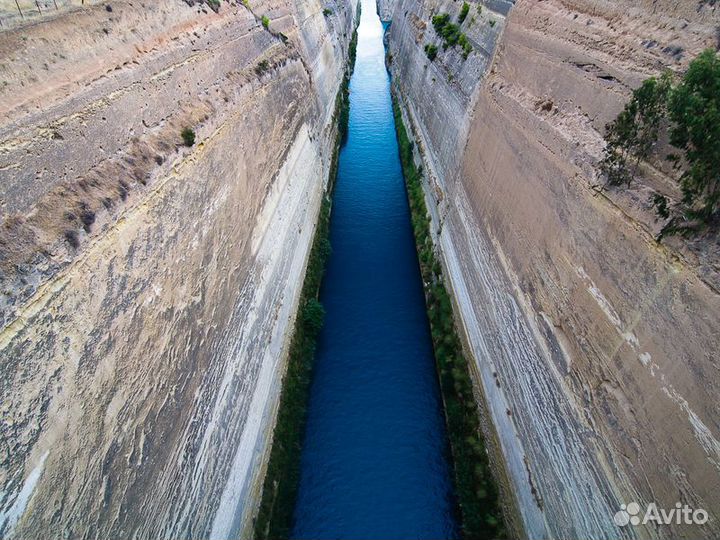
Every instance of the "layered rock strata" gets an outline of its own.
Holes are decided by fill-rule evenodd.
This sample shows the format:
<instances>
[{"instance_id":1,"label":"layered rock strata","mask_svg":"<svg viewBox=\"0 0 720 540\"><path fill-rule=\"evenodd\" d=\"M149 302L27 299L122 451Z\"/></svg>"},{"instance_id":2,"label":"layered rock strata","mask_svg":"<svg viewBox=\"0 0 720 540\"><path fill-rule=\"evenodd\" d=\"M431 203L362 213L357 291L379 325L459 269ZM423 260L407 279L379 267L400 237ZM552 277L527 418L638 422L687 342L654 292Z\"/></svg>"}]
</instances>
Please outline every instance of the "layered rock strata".
<instances>
[{"instance_id":1,"label":"layered rock strata","mask_svg":"<svg viewBox=\"0 0 720 540\"><path fill-rule=\"evenodd\" d=\"M217 14L206 5L175 0L115 1L68 10L1 32L0 200L3 224L0 230L1 310L0 352L2 417L0 447L0 530L3 537L34 538L226 537L244 532L254 511L300 286L335 142L334 103L344 71L354 12L350 3L270 0L246 3L221 2ZM187 127L194 132L194 145L186 146L180 133Z\"/></svg>"},{"instance_id":2,"label":"layered rock strata","mask_svg":"<svg viewBox=\"0 0 720 540\"><path fill-rule=\"evenodd\" d=\"M708 2L565 0L474 1L462 28L473 49L466 60L458 46L445 50L431 23L432 15L445 12L456 22L461 2L398 0L393 6L389 45L394 83L416 139L437 239L477 371L477 382L485 398L522 526L531 538L675 537L681 535L711 538L720 534L720 405L719 396L720 305L716 239L688 242L677 238L656 242L659 227L649 203L653 193L677 193L676 182L658 159L644 166L641 179L629 190L604 190L596 167L603 150L604 125L615 117L639 82L668 68L680 73L703 48L717 46L720 11ZM634 501L672 510L678 502L709 512L707 525L617 526L612 519L622 504ZM423 49L429 42L438 45L438 57L431 62Z\"/></svg>"}]
</instances>

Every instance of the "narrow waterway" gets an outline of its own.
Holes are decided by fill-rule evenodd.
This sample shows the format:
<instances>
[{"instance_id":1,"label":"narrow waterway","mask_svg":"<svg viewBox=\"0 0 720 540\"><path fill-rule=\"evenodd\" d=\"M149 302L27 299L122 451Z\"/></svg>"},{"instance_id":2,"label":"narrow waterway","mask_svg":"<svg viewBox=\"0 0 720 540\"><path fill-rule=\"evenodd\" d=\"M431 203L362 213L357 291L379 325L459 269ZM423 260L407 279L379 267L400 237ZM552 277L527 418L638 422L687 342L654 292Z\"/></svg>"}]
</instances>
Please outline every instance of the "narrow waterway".
<instances>
[{"instance_id":1,"label":"narrow waterway","mask_svg":"<svg viewBox=\"0 0 720 540\"><path fill-rule=\"evenodd\" d=\"M363 0L355 69L350 85L350 121L347 141L341 152L332 213L330 236L333 250L322 286L321 300L326 310L325 324L319 339L309 405L307 429L301 459L301 477L292 537L301 539L450 538L457 536L446 434L419 271L396 142L388 75L384 67L383 28L377 14L374 0Z\"/></svg>"}]
</instances>

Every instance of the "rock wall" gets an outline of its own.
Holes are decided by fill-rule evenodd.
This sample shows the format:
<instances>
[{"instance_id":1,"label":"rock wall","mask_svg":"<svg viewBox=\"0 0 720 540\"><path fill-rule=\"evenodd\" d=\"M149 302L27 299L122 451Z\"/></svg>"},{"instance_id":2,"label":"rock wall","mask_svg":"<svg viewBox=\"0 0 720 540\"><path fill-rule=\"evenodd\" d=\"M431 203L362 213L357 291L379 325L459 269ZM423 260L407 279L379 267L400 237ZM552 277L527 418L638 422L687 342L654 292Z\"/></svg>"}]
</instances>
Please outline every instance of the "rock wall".
<instances>
[{"instance_id":1,"label":"rock wall","mask_svg":"<svg viewBox=\"0 0 720 540\"><path fill-rule=\"evenodd\" d=\"M392 0L377 0L376 5L378 14L382 22L387 21L392 19L393 4Z\"/></svg>"},{"instance_id":2,"label":"rock wall","mask_svg":"<svg viewBox=\"0 0 720 540\"><path fill-rule=\"evenodd\" d=\"M531 0L474 2L462 27L475 49L465 61L458 47L440 51L432 62L422 50L427 43L441 44L429 20L438 12L449 12L455 20L462 3L436 0L396 0L388 45L395 86L416 139L436 234L477 371L522 525L531 538L716 537L720 534L720 376L717 353L720 349L720 303L716 241L692 244L677 238L656 242L658 228L648 202L653 192L673 193L675 183L659 163L644 164L642 179L627 191L602 191L596 165L602 151L604 125L615 117L640 81L667 68L680 72L705 47L717 46L720 9L707 2L596 0ZM671 510L679 502L710 513L707 525L616 526L612 519L622 504L634 501Z\"/></svg>"},{"instance_id":3,"label":"rock wall","mask_svg":"<svg viewBox=\"0 0 720 540\"><path fill-rule=\"evenodd\" d=\"M45 19L63 14L68 11L75 9L81 9L84 5L98 4L104 0L0 0L0 27L6 29L32 21Z\"/></svg>"},{"instance_id":4,"label":"rock wall","mask_svg":"<svg viewBox=\"0 0 720 540\"><path fill-rule=\"evenodd\" d=\"M331 1L332 15L322 15L327 2L266 0L245 4L223 1L217 14L203 4L173 0L147 2L115 1L74 9L0 32L0 118L0 279L1 283L0 382L0 536L24 538L142 538L225 537L243 533L254 511L292 324L335 138L334 103L344 70L355 7L349 3ZM180 133L185 126L195 129L195 145L184 146ZM260 23L263 14L271 20L267 29Z\"/></svg>"}]
</instances>

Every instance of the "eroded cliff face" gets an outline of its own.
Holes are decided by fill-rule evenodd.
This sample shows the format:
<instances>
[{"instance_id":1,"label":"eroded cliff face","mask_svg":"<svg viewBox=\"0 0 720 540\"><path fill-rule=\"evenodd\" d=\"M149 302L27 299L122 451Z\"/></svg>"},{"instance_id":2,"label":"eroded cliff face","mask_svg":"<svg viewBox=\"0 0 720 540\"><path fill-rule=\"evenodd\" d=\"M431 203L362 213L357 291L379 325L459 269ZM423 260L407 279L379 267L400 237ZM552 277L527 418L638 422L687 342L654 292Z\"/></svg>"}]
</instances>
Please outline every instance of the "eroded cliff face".
<instances>
[{"instance_id":1,"label":"eroded cliff face","mask_svg":"<svg viewBox=\"0 0 720 540\"><path fill-rule=\"evenodd\" d=\"M677 238L657 243L654 237L660 227L650 209L650 194L678 191L662 166L645 165L642 180L628 191L602 191L596 165L603 148L604 125L616 116L640 81L667 68L680 72L704 47L716 47L720 10L706 2L563 0L474 1L463 27L475 50L464 61L458 47L443 51L431 63L423 50L426 43L441 43L430 23L433 13L449 12L455 20L462 2L397 0L393 10L389 49L395 85L416 138L437 238L464 327L522 523L529 537L717 537L720 532L720 377L717 354L720 349L720 304L716 242L690 244ZM709 512L707 525L617 526L612 521L621 504L635 501L671 510L678 501Z\"/></svg>"},{"instance_id":2,"label":"eroded cliff face","mask_svg":"<svg viewBox=\"0 0 720 540\"><path fill-rule=\"evenodd\" d=\"M2 417L0 447L0 535L22 537L224 537L244 530L255 508L260 477L306 259L330 163L334 139L333 110L346 59L355 6L331 1L332 15L323 17L324 4L314 0L221 3L219 12L179 0L115 1L59 13L0 33L1 96L0 155L2 322L0 349ZM180 134L187 125L196 130L195 146L184 147ZM262 15L269 17L269 29L260 24Z\"/></svg>"}]
</instances>

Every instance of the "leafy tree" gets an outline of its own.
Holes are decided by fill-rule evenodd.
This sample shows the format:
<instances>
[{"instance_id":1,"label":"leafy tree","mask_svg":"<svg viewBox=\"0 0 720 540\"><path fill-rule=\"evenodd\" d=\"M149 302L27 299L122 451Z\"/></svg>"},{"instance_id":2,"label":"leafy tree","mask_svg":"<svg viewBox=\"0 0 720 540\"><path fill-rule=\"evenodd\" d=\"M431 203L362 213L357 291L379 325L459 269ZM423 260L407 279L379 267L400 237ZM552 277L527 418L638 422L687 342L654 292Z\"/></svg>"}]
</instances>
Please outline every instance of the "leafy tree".
<instances>
[{"instance_id":1,"label":"leafy tree","mask_svg":"<svg viewBox=\"0 0 720 540\"><path fill-rule=\"evenodd\" d=\"M424 49L429 60L432 61L436 58L437 54L437 46L433 44L426 44L424 48Z\"/></svg>"},{"instance_id":2,"label":"leafy tree","mask_svg":"<svg viewBox=\"0 0 720 540\"><path fill-rule=\"evenodd\" d=\"M618 185L631 182L635 175L640 161L648 158L657 140L660 127L667 120L670 144L682 151L680 155L670 155L666 157L679 169L684 169L679 180L683 196L681 202L671 207L667 198L661 194L654 195L652 201L658 215L664 219L670 219L660 235L686 233L716 220L720 206L720 56L712 49L707 49L691 62L686 73L678 83L674 85L670 74L666 73L660 79L649 78L634 92L630 101L616 119L607 128L605 155L599 166L606 175L609 184Z\"/></svg>"},{"instance_id":3,"label":"leafy tree","mask_svg":"<svg viewBox=\"0 0 720 540\"><path fill-rule=\"evenodd\" d=\"M644 81L642 85L634 91L631 99L615 120L607 126L605 155L601 163L601 170L607 175L608 183L612 185L629 184L634 178L641 160L648 157L657 139L661 121L665 115L668 96L671 86L671 76L668 72L659 79L653 77ZM627 167L632 157L634 161L632 171Z\"/></svg>"},{"instance_id":4,"label":"leafy tree","mask_svg":"<svg viewBox=\"0 0 720 540\"><path fill-rule=\"evenodd\" d=\"M466 18L468 14L470 9L470 5L466 2L464 2L458 17L458 21L461 25L462 24Z\"/></svg>"},{"instance_id":5,"label":"leafy tree","mask_svg":"<svg viewBox=\"0 0 720 540\"><path fill-rule=\"evenodd\" d=\"M266 15L261 16L261 20L262 26L266 29L268 29L269 28L270 20Z\"/></svg>"},{"instance_id":6,"label":"leafy tree","mask_svg":"<svg viewBox=\"0 0 720 540\"><path fill-rule=\"evenodd\" d=\"M303 323L307 331L314 336L318 334L323 325L325 313L324 307L322 305L316 298L309 298L302 310Z\"/></svg>"},{"instance_id":7,"label":"leafy tree","mask_svg":"<svg viewBox=\"0 0 720 540\"><path fill-rule=\"evenodd\" d=\"M670 141L672 145L684 151L684 162L687 167L681 177L681 187L688 217L706 222L717 212L720 206L720 59L714 50L707 49L692 61L683 79L671 93L668 105L669 115L672 125L670 132Z\"/></svg>"},{"instance_id":8,"label":"leafy tree","mask_svg":"<svg viewBox=\"0 0 720 540\"><path fill-rule=\"evenodd\" d=\"M185 145L189 147L193 146L195 142L195 134L193 130L189 127L184 127L181 132L181 136Z\"/></svg>"}]
</instances>

